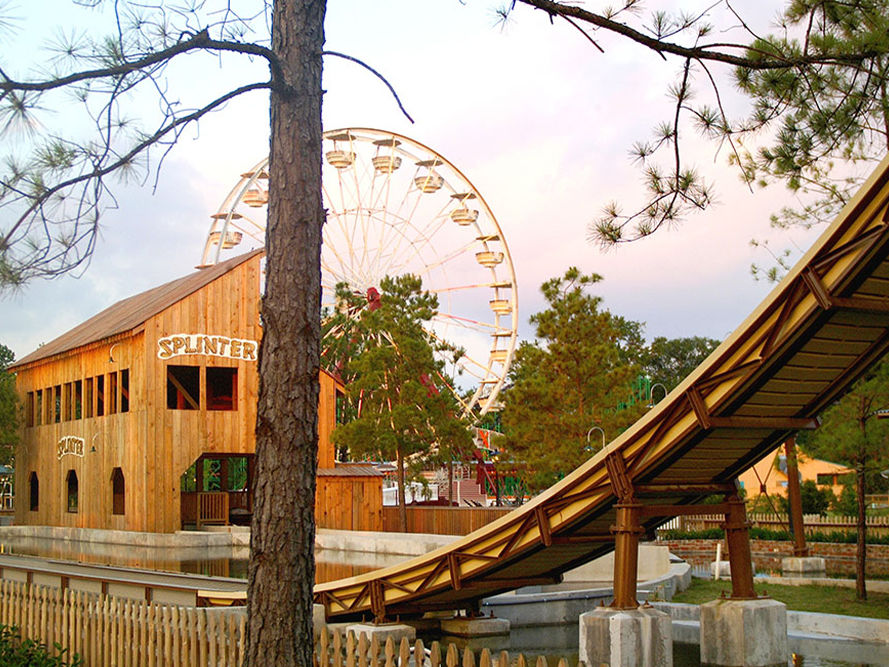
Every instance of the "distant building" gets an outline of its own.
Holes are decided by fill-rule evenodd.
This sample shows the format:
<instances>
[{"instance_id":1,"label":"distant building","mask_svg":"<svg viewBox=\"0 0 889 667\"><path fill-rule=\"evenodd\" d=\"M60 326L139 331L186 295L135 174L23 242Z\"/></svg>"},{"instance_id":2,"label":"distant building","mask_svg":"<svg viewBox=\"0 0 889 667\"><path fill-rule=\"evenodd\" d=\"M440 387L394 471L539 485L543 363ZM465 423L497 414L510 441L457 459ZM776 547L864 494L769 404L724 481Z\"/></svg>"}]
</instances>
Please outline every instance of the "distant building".
<instances>
[{"instance_id":1,"label":"distant building","mask_svg":"<svg viewBox=\"0 0 889 667\"><path fill-rule=\"evenodd\" d=\"M259 344L262 334L259 315L261 250L256 250L118 302L12 365L25 412L23 434L16 452L16 524L24 524L162 532L173 532L186 526L249 520L252 509ZM331 434L335 424L336 396L344 387L323 370L320 374L318 507L319 525L333 515L350 524L336 527L374 529L381 523L381 476L370 468L336 469ZM362 507L352 508L354 488Z\"/></svg>"},{"instance_id":2,"label":"distant building","mask_svg":"<svg viewBox=\"0 0 889 667\"><path fill-rule=\"evenodd\" d=\"M746 491L747 499L751 500L763 493L762 485L769 496L786 496L788 479L785 453L783 445L739 476L740 483ZM852 470L843 465L809 457L797 448L798 467L801 481L813 480L821 488L828 488L837 496L841 493L845 476L853 474Z\"/></svg>"}]
</instances>

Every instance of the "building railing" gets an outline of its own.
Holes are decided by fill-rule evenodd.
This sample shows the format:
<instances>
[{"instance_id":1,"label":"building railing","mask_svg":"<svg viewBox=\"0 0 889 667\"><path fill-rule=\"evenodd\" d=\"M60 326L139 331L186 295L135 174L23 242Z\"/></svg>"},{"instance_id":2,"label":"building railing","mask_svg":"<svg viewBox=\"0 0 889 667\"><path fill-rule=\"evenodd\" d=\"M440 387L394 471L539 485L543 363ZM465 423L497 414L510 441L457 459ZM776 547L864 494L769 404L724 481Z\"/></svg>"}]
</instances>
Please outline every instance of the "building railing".
<instances>
[{"instance_id":1,"label":"building railing","mask_svg":"<svg viewBox=\"0 0 889 667\"><path fill-rule=\"evenodd\" d=\"M199 530L203 525L217 524L226 525L229 523L229 493L222 491L218 492L199 492L198 495L196 525Z\"/></svg>"},{"instance_id":2,"label":"building railing","mask_svg":"<svg viewBox=\"0 0 889 667\"><path fill-rule=\"evenodd\" d=\"M229 492L219 491L212 492L182 492L180 496L181 518L183 524L192 523L199 529L204 525L218 524L227 525L229 521Z\"/></svg>"}]
</instances>

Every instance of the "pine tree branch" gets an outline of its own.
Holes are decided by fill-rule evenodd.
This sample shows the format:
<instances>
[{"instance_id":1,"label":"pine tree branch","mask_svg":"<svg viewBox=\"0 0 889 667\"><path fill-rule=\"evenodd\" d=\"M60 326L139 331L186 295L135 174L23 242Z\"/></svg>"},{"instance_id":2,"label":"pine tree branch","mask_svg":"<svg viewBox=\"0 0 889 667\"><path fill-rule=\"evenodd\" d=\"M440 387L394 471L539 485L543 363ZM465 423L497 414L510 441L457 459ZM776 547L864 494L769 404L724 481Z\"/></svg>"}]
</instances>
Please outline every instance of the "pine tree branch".
<instances>
[{"instance_id":1,"label":"pine tree branch","mask_svg":"<svg viewBox=\"0 0 889 667\"><path fill-rule=\"evenodd\" d=\"M95 168L85 173L72 177L42 191L39 196L23 194L27 198L32 199L31 203L0 241L0 248L11 247L15 233L56 194L68 188L94 180L100 180L120 168L130 164L142 152L164 139L169 133L174 132L178 135L186 125L201 118L205 115L229 101L245 93L272 88L272 81L244 85L232 90L193 112L175 119L161 127L152 134L140 141L127 152L110 163L102 165L101 159L97 161ZM14 190L13 184L0 181L1 186Z\"/></svg>"},{"instance_id":2,"label":"pine tree branch","mask_svg":"<svg viewBox=\"0 0 889 667\"><path fill-rule=\"evenodd\" d=\"M118 65L77 72L68 75L41 81L17 81L10 78L0 68L0 101L10 92L36 91L43 92L68 86L85 81L114 78L151 68L156 65L168 62L177 55L194 51L218 51L233 52L263 57L268 63L272 71L272 82L285 81L278 57L271 50L258 44L234 42L210 39L208 30L205 29L170 47Z\"/></svg>"},{"instance_id":3,"label":"pine tree branch","mask_svg":"<svg viewBox=\"0 0 889 667\"><path fill-rule=\"evenodd\" d=\"M777 70L829 64L851 65L858 64L880 54L877 49L865 49L856 53L844 53L804 54L800 56L782 56L769 52L759 52L762 58L754 58L730 53L725 50L714 50L718 48L736 50L748 53L755 52L749 45L725 43L685 46L648 35L629 26L575 5L570 5L550 0L514 0L543 11L552 16L569 17L604 29L627 38L661 55L669 54L698 61L712 61L755 70Z\"/></svg>"}]
</instances>

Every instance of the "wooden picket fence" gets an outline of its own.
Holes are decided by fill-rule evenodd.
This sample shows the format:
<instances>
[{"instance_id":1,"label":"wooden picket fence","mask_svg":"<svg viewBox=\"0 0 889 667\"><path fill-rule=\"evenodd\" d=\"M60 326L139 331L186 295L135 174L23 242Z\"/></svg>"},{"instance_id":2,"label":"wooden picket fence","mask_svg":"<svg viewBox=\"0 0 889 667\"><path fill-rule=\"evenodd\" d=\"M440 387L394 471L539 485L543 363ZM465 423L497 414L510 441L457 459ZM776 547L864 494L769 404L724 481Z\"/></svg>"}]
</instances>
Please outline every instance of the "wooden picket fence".
<instances>
[{"instance_id":1,"label":"wooden picket fence","mask_svg":"<svg viewBox=\"0 0 889 667\"><path fill-rule=\"evenodd\" d=\"M19 627L22 637L68 649L68 660L78 655L86 667L113 665L117 667L235 667L244 665L246 644L246 615L243 608L230 610L162 605L139 600L92 594L81 591L48 587L8 580L0 580L0 624ZM390 637L382 644L376 636L369 640L366 634L344 633L338 628L324 627L314 643L314 667L547 667L547 660L541 656L529 661L524 655L485 649L477 656L469 647L461 650L455 645L432 642L428 649L420 639L410 644L406 638L397 643ZM562 657L556 667L570 667Z\"/></svg>"},{"instance_id":2,"label":"wooden picket fence","mask_svg":"<svg viewBox=\"0 0 889 667\"><path fill-rule=\"evenodd\" d=\"M823 517L818 515L804 515L804 529L806 533L818 531L824 532L837 531L854 532L857 525L857 518L832 516ZM720 515L701 515L679 517L661 528L672 528L682 530L701 530L720 527L725 521L725 517ZM778 530L788 527L788 519L786 515L764 514L751 513L746 516L752 526ZM889 516L868 516L867 521L867 530L873 535L881 535L889 533Z\"/></svg>"},{"instance_id":3,"label":"wooden picket fence","mask_svg":"<svg viewBox=\"0 0 889 667\"><path fill-rule=\"evenodd\" d=\"M521 653L512 656L505 650L492 652L486 648L481 651L476 662L476 654L467 646L461 651L454 643L443 645L436 641L427 649L422 640L418 639L412 643L403 637L398 645L390 635L382 645L376 636L369 641L364 633L356 637L355 633L349 632L345 637L339 630L326 628L315 645L314 667L477 667L548 667L546 657L540 656L531 662ZM556 667L569 667L566 658L560 658Z\"/></svg>"},{"instance_id":4,"label":"wooden picket fence","mask_svg":"<svg viewBox=\"0 0 889 667\"><path fill-rule=\"evenodd\" d=\"M242 611L162 605L145 601L92 594L81 591L48 587L3 579L0 583L0 624L20 627L21 635L52 646L56 643L69 650L69 658L77 653L87 667L106 665L141 667L243 665L246 630L246 616Z\"/></svg>"}]
</instances>

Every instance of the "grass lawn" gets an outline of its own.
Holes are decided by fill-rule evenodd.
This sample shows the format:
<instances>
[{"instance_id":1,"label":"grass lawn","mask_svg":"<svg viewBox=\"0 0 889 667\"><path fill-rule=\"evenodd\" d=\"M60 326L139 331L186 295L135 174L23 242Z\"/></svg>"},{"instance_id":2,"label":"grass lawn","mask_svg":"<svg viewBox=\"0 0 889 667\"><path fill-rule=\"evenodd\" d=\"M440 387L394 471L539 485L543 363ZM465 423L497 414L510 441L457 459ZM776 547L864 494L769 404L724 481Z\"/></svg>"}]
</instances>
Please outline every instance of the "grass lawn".
<instances>
[{"instance_id":1,"label":"grass lawn","mask_svg":"<svg viewBox=\"0 0 889 667\"><path fill-rule=\"evenodd\" d=\"M758 594L766 593L772 598L785 603L788 609L794 610L885 619L889 619L889 594L868 592L868 600L863 602L856 600L854 588L845 588L832 586L806 585L799 586L755 583L755 589ZM698 604L711 601L720 597L723 590L727 598L731 593L731 582L694 578L688 590L674 596L673 601L685 603Z\"/></svg>"}]
</instances>

